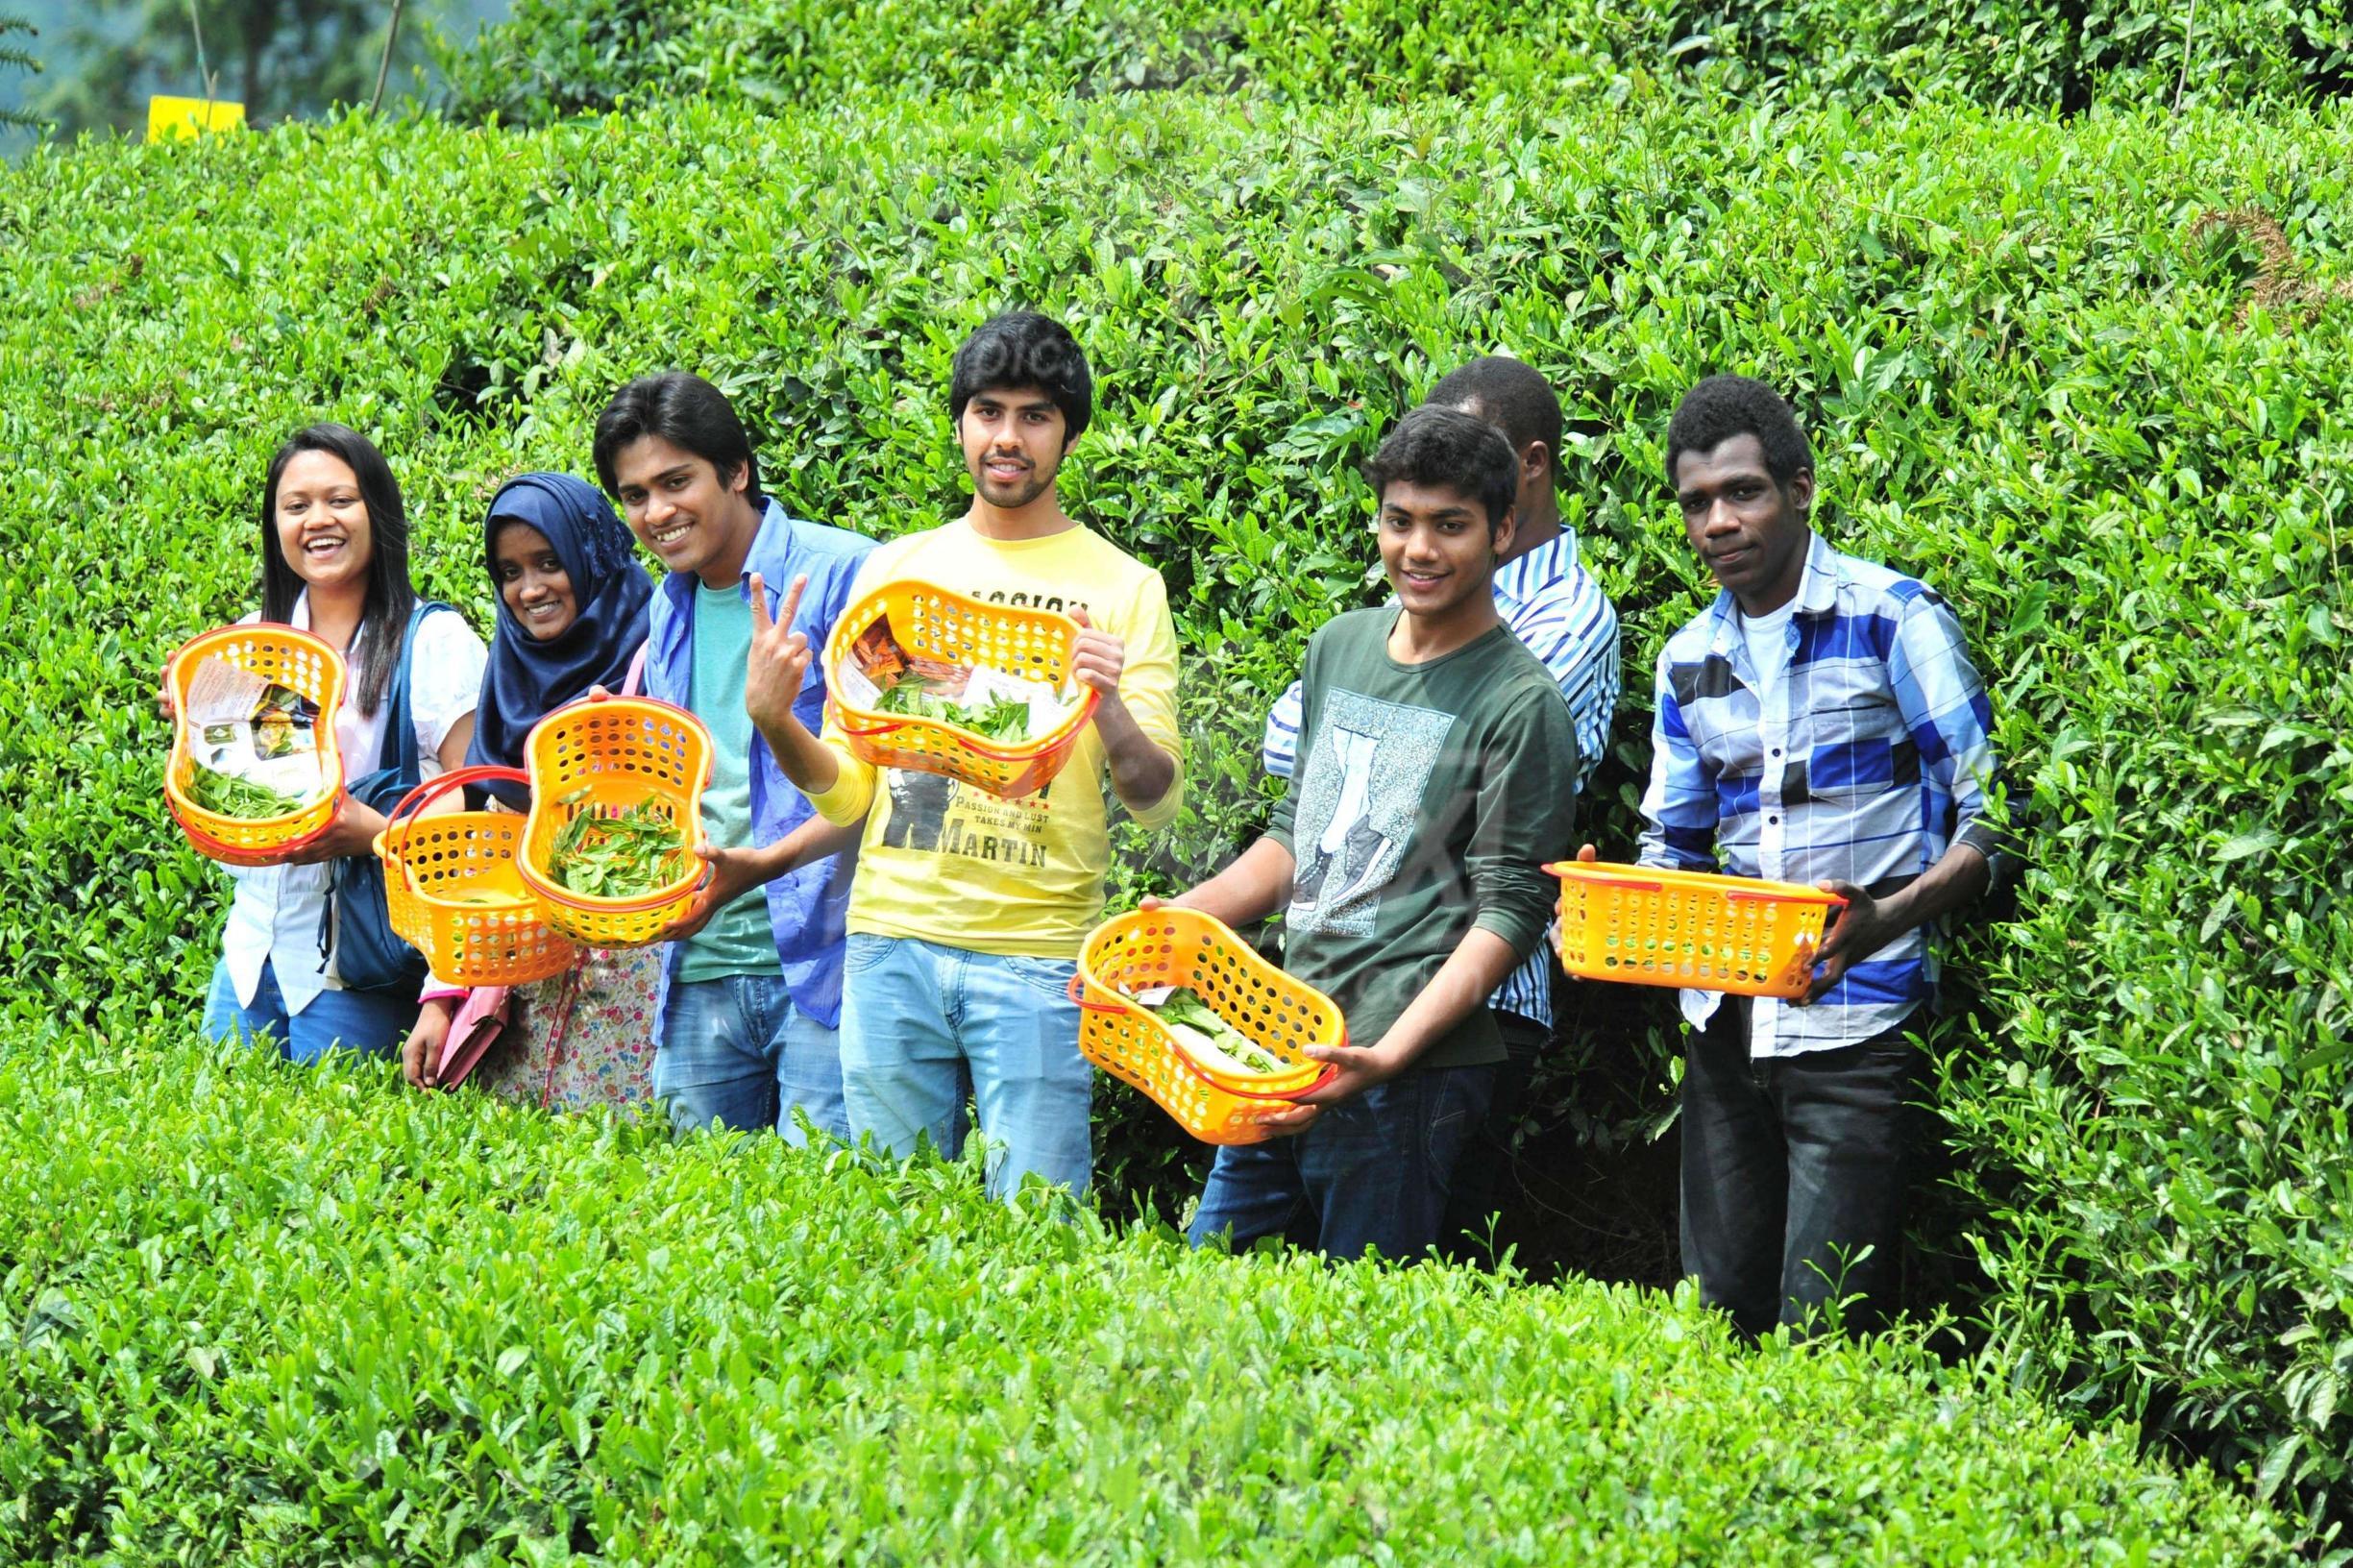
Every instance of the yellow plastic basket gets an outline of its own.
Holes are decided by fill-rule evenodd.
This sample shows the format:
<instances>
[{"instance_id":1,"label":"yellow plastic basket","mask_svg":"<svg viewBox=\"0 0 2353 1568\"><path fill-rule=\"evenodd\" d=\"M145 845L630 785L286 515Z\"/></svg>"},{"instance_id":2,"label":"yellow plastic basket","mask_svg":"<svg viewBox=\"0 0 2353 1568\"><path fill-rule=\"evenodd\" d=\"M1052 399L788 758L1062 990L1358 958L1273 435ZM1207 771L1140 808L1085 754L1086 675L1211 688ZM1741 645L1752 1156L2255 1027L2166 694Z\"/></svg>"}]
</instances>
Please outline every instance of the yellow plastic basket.
<instances>
[{"instance_id":1,"label":"yellow plastic basket","mask_svg":"<svg viewBox=\"0 0 2353 1568\"><path fill-rule=\"evenodd\" d=\"M679 825L688 850L703 837L699 802L711 778L715 747L709 731L690 711L650 698L583 698L551 712L534 726L526 740L526 756L532 799L516 866L524 886L543 902L550 926L582 945L620 949L652 943L663 929L687 914L708 868L691 856L677 880L641 898L610 899L574 893L556 883L546 870L557 834L573 817L591 810L614 816L652 797L663 814Z\"/></svg>"},{"instance_id":2,"label":"yellow plastic basket","mask_svg":"<svg viewBox=\"0 0 2353 1568\"><path fill-rule=\"evenodd\" d=\"M176 720L163 785L169 809L193 845L206 856L229 864L253 867L279 863L321 838L334 819L345 776L334 723L346 679L344 660L328 643L308 633L279 624L257 623L219 628L191 639L172 655L164 675L177 712L184 709L196 670L208 657L220 657L307 698L319 711L313 733L321 772L320 793L292 814L265 819L242 819L218 815L196 805L185 793L195 766L184 726Z\"/></svg>"},{"instance_id":3,"label":"yellow plastic basket","mask_svg":"<svg viewBox=\"0 0 2353 1568\"><path fill-rule=\"evenodd\" d=\"M528 776L518 769L479 766L445 772L409 793L394 809L374 844L383 869L392 929L427 958L435 976L465 986L513 986L562 974L574 965L578 949L550 925L545 904L523 884L515 860L527 819L509 812L465 811L422 815L424 806L450 790L493 779L525 784Z\"/></svg>"},{"instance_id":4,"label":"yellow plastic basket","mask_svg":"<svg viewBox=\"0 0 2353 1568\"><path fill-rule=\"evenodd\" d=\"M1066 763L1098 704L1098 695L1087 688L1060 724L1046 734L1014 746L992 741L939 720L876 712L845 698L842 673L861 638L881 627L913 657L951 666L984 667L1062 689L1069 677L1069 657L1080 629L1075 621L1060 613L998 604L919 581L901 580L883 584L852 604L837 621L824 654L827 688L838 724L853 754L873 766L941 773L1002 798L1017 798L1042 789Z\"/></svg>"},{"instance_id":5,"label":"yellow plastic basket","mask_svg":"<svg viewBox=\"0 0 2353 1568\"><path fill-rule=\"evenodd\" d=\"M1331 999L1266 962L1220 921L1193 910L1163 908L1116 916L1097 926L1086 940L1071 991L1083 1009L1079 1048L1089 1060L1147 1094L1197 1139L1218 1144L1252 1144L1274 1135L1253 1119L1330 1081L1335 1069L1304 1054L1304 1045L1345 1046L1345 1020ZM1288 1066L1280 1075L1243 1075L1211 1067L1189 1056L1149 1010L1127 993L1163 986L1189 987L1215 1014Z\"/></svg>"},{"instance_id":6,"label":"yellow plastic basket","mask_svg":"<svg viewBox=\"0 0 2353 1568\"><path fill-rule=\"evenodd\" d=\"M1805 994L1828 913L1847 900L1804 885L1599 862L1564 862L1544 868L1562 881L1558 942L1564 971L1584 978L1792 998Z\"/></svg>"}]
</instances>

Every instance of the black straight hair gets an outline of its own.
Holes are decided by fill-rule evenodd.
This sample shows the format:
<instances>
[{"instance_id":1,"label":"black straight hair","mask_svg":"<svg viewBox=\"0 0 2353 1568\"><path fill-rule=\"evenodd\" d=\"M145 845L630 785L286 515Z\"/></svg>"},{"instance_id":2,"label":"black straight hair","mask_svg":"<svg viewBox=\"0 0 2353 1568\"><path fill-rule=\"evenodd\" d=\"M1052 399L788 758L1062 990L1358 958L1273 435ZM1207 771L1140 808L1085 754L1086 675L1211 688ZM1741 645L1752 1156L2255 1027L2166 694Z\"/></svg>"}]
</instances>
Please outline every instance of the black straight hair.
<instances>
[{"instance_id":1,"label":"black straight hair","mask_svg":"<svg viewBox=\"0 0 2353 1568\"><path fill-rule=\"evenodd\" d=\"M743 424L726 396L708 380L684 371L672 370L633 380L616 392L597 420L593 441L593 459L603 490L619 499L614 467L620 450L640 439L653 435L711 463L724 485L740 468L748 475L745 496L755 508L765 504L756 457Z\"/></svg>"},{"instance_id":2,"label":"black straight hair","mask_svg":"<svg viewBox=\"0 0 2353 1568\"><path fill-rule=\"evenodd\" d=\"M1486 420L1442 404L1427 404L1404 415L1385 436L1364 471L1378 497L1385 500L1387 486L1398 482L1451 490L1485 507L1490 533L1503 523L1516 502L1518 457L1504 430Z\"/></svg>"},{"instance_id":3,"label":"black straight hair","mask_svg":"<svg viewBox=\"0 0 2353 1568\"><path fill-rule=\"evenodd\" d=\"M1093 400L1092 377L1087 361L1072 334L1057 321L1034 311L1016 311L996 316L974 331L958 350L951 364L950 417L958 425L968 403L979 393L1031 387L1042 389L1066 417L1066 452L1091 423Z\"/></svg>"},{"instance_id":4,"label":"black straight hair","mask_svg":"<svg viewBox=\"0 0 2353 1568\"><path fill-rule=\"evenodd\" d=\"M374 715L384 697L398 662L416 597L409 574L408 527L401 491L385 458L366 437L340 424L317 423L299 430L280 447L269 464L259 509L264 621L287 624L306 584L282 554L276 523L276 501L283 470L300 453L316 451L334 456L352 468L367 510L371 547L361 625L347 659L355 671L355 697L362 716Z\"/></svg>"},{"instance_id":5,"label":"black straight hair","mask_svg":"<svg viewBox=\"0 0 2353 1568\"><path fill-rule=\"evenodd\" d=\"M1502 429L1517 453L1524 453L1532 442L1543 442L1551 473L1556 480L1560 471L1559 454L1564 420L1557 396L1544 378L1523 360L1504 355L1485 355L1472 360L1441 379L1424 402L1472 412Z\"/></svg>"},{"instance_id":6,"label":"black straight hair","mask_svg":"<svg viewBox=\"0 0 2353 1568\"><path fill-rule=\"evenodd\" d=\"M1701 380L1683 397L1668 427L1665 458L1666 478L1673 487L1679 458L1686 452L1704 453L1739 435L1752 435L1759 441L1768 473L1777 486L1785 492L1799 473L1814 470L1810 447L1789 404L1771 386L1751 378L1719 374Z\"/></svg>"}]
</instances>

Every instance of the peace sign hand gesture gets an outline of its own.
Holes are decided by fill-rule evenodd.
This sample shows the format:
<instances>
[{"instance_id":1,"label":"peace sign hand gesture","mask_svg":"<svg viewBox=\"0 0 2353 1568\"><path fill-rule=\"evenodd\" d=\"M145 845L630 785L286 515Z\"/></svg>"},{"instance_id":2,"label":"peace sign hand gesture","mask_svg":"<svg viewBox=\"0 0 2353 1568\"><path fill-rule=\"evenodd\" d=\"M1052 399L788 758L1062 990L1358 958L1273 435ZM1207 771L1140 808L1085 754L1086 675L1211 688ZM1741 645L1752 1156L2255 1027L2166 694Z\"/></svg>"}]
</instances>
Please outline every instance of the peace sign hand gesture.
<instances>
[{"instance_id":1,"label":"peace sign hand gesture","mask_svg":"<svg viewBox=\"0 0 2353 1568\"><path fill-rule=\"evenodd\" d=\"M749 580L753 631L748 660L745 698L749 717L763 733L780 732L794 717L794 706L805 680L813 655L807 635L794 628L794 619L810 578L797 576L784 596L776 616L769 615L762 575L754 572Z\"/></svg>"}]
</instances>

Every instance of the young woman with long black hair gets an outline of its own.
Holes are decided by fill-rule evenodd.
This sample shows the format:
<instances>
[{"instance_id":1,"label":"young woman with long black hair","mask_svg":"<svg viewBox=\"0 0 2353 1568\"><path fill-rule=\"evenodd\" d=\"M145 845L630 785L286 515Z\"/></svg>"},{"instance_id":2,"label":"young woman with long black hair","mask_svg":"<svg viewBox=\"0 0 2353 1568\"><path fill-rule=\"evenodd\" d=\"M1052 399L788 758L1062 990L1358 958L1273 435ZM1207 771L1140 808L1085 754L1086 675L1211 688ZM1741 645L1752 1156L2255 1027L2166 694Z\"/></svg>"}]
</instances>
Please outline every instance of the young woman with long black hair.
<instances>
[{"instance_id":1,"label":"young woman with long black hair","mask_svg":"<svg viewBox=\"0 0 2353 1568\"><path fill-rule=\"evenodd\" d=\"M382 455L366 438L344 426L322 423L299 430L281 447L269 464L260 504L261 610L251 618L306 629L344 654L349 679L332 721L349 777L376 770L398 676L405 663L409 713L422 777L460 763L471 741L484 658L482 643L456 613L427 613L410 628L417 599L408 573L408 527L399 486ZM307 1064L332 1047L374 1053L397 1047L417 1017L420 992L413 983L364 990L347 985L337 964L340 925L333 907L333 861L369 855L384 816L346 794L327 831L289 864L229 870L236 884L205 1011L210 1038L272 1039L282 1056Z\"/></svg>"}]
</instances>

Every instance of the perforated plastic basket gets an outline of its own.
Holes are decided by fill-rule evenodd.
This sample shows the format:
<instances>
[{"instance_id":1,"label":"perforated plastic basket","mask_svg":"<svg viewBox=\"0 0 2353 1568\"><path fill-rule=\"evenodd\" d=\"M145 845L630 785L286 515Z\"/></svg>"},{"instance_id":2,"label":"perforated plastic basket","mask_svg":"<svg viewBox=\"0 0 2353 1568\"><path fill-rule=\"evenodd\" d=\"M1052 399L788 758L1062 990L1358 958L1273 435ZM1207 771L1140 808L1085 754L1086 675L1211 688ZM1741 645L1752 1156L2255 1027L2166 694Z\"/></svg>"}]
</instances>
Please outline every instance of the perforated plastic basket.
<instances>
[{"instance_id":1,"label":"perforated plastic basket","mask_svg":"<svg viewBox=\"0 0 2353 1568\"><path fill-rule=\"evenodd\" d=\"M1565 972L1584 978L1793 998L1805 993L1828 913L1847 900L1802 885L1608 863L1564 862L1544 868L1563 884L1557 943Z\"/></svg>"},{"instance_id":2,"label":"perforated plastic basket","mask_svg":"<svg viewBox=\"0 0 2353 1568\"><path fill-rule=\"evenodd\" d=\"M267 819L237 819L204 810L184 794L195 766L184 726L175 717L172 745L165 770L164 789L169 809L198 852L224 863L247 866L277 864L317 841L333 821L345 776L333 723L347 676L342 657L323 640L286 625L259 623L218 628L190 640L175 652L166 667L165 682L177 710L184 712L195 672L205 659L217 656L305 697L319 709L313 732L321 772L320 792L295 812Z\"/></svg>"},{"instance_id":3,"label":"perforated plastic basket","mask_svg":"<svg viewBox=\"0 0 2353 1568\"><path fill-rule=\"evenodd\" d=\"M1195 1137L1212 1143L1239 1144L1261 1141L1273 1134L1253 1121L1259 1114L1286 1109L1290 1101L1329 1081L1335 1069L1304 1054L1303 1045L1345 1046L1345 1021L1332 1000L1266 962L1220 921L1192 910L1164 908L1116 916L1097 926L1086 939L1072 989L1083 1009L1079 1048L1091 1061L1149 1095ZM1126 993L1164 986L1189 987L1224 1020L1287 1064L1287 1071L1265 1076L1218 1071L1189 1055L1149 1009Z\"/></svg>"},{"instance_id":4,"label":"perforated plastic basket","mask_svg":"<svg viewBox=\"0 0 2353 1568\"><path fill-rule=\"evenodd\" d=\"M394 931L428 959L435 976L466 986L517 985L563 973L575 964L578 948L550 926L544 902L524 885L515 862L527 819L511 812L465 811L423 815L423 807L449 791L487 780L526 783L528 775L517 769L474 766L446 772L413 790L396 806L374 843L384 870L389 918Z\"/></svg>"},{"instance_id":5,"label":"perforated plastic basket","mask_svg":"<svg viewBox=\"0 0 2353 1568\"><path fill-rule=\"evenodd\" d=\"M1044 735L1017 744L993 742L939 720L881 713L848 700L841 674L860 637L886 621L894 640L911 655L952 665L984 667L1062 689L1068 680L1070 652L1080 630L1075 621L1060 613L997 604L919 581L902 580L883 584L855 602L838 619L824 653L827 688L838 724L853 754L871 765L944 774L1000 797L1017 798L1042 789L1066 763L1100 698L1087 688L1060 723Z\"/></svg>"},{"instance_id":6,"label":"perforated plastic basket","mask_svg":"<svg viewBox=\"0 0 2353 1568\"><path fill-rule=\"evenodd\" d=\"M580 944L613 948L646 945L688 911L707 868L689 854L680 877L642 898L609 899L575 893L556 883L546 869L558 832L573 817L589 810L614 816L652 797L658 810L678 825L688 850L703 836L699 802L712 776L714 744L708 729L686 709L650 698L614 697L578 699L543 717L526 739L526 755L532 799L516 866L524 885L544 903L549 925Z\"/></svg>"}]
</instances>

